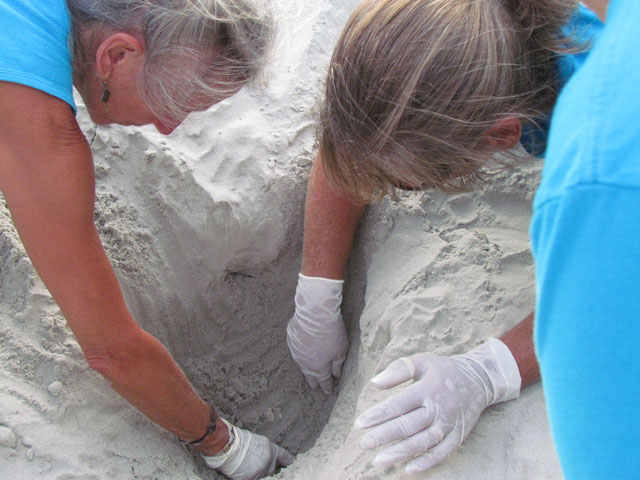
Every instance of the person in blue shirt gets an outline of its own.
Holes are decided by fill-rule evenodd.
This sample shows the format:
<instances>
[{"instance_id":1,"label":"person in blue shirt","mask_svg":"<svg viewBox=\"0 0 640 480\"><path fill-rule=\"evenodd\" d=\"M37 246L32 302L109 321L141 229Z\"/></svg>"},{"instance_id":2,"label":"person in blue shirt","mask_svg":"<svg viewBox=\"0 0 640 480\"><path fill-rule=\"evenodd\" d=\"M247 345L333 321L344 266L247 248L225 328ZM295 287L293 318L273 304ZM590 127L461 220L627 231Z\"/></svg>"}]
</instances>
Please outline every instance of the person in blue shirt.
<instances>
[{"instance_id":1,"label":"person in blue shirt","mask_svg":"<svg viewBox=\"0 0 640 480\"><path fill-rule=\"evenodd\" d=\"M155 125L160 133L169 134L193 111L203 110L233 94L257 75L265 57L272 31L269 16L261 14L250 1L238 0L180 1L144 0L121 1L69 0L0 0L0 188L33 265L60 307L90 366L104 376L115 390L148 417L200 451L208 465L232 479L258 478L273 473L278 464L291 464L293 456L263 437L231 425L197 394L163 345L138 325L127 308L94 223L95 182L91 150L76 121L72 87L76 86L95 124Z\"/></svg>"},{"instance_id":2,"label":"person in blue shirt","mask_svg":"<svg viewBox=\"0 0 640 480\"><path fill-rule=\"evenodd\" d=\"M530 154L538 156L545 152L548 122L561 87L581 65L602 27L596 1L591 11L570 0L468 1L470 0L361 1L349 20L332 55L322 111L318 154L314 163L307 194L302 266L295 297L295 313L288 325L288 343L292 356L310 385L330 394L347 353L348 341L340 310L344 272L355 231L365 204L397 188L467 191L496 152L506 152L520 142ZM354 427L366 430L360 443L364 449L382 447L372 463L380 467L404 461L408 474L426 470L443 461L466 438L486 406L518 397L521 387L541 379L533 343L533 313L498 339L492 339L464 354L448 357L422 352L393 362L371 381L377 387L387 389L414 380L391 397L358 416Z\"/></svg>"},{"instance_id":3,"label":"person in blue shirt","mask_svg":"<svg viewBox=\"0 0 640 480\"><path fill-rule=\"evenodd\" d=\"M637 451L640 440L640 355L638 272L640 268L638 238L640 234L640 129L637 118L640 105L637 89L640 84L640 38L637 33L640 3L633 0L600 1L602 14L606 13L606 26L580 71L571 78L559 98L552 117L547 153L541 183L535 197L530 233L535 263L537 287L535 341L553 437L565 478L569 480L636 479L640 474L640 456Z\"/></svg>"}]
</instances>

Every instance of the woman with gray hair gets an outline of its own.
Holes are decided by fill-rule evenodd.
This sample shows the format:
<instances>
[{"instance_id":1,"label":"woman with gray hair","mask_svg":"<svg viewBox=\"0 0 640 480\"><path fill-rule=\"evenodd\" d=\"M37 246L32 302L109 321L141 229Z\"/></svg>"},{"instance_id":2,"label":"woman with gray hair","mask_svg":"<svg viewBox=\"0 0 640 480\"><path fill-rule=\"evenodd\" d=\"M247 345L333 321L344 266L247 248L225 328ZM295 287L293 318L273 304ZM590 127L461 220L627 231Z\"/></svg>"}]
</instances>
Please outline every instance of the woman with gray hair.
<instances>
[{"instance_id":1,"label":"woman with gray hair","mask_svg":"<svg viewBox=\"0 0 640 480\"><path fill-rule=\"evenodd\" d=\"M232 479L256 479L274 472L277 466L291 464L293 456L264 437L233 426L198 396L166 349L137 324L128 310L94 223L95 183L91 149L76 121L72 85L76 86L95 124L154 125L162 134L169 134L193 111L203 110L228 97L257 76L273 35L270 19L256 8L256 3L243 0L89 0L0 0L0 28L2 39L0 58L0 187L33 265L60 307L91 367L105 377L114 389L149 418L199 450L208 465Z\"/></svg>"}]
</instances>

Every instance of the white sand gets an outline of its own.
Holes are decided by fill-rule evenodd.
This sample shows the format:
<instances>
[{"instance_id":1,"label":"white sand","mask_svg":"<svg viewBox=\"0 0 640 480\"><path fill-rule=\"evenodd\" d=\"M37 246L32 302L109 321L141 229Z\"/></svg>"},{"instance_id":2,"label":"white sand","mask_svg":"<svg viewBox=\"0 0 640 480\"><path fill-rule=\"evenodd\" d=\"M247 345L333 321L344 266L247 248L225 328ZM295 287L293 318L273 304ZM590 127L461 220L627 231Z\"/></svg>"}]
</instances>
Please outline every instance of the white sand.
<instances>
[{"instance_id":1,"label":"white sand","mask_svg":"<svg viewBox=\"0 0 640 480\"><path fill-rule=\"evenodd\" d=\"M299 454L296 464L274 477L283 480L406 479L401 468L381 470L368 465L374 454L358 449L359 434L350 428L356 415L386 395L367 386L367 380L398 356L425 350L443 354L461 353L489 336L498 336L531 312L534 298L533 273L527 237L531 203L541 164L526 158L510 172L498 175L494 184L478 193L453 196L433 193L406 193L397 203L387 200L369 209L362 223L350 263L344 306L352 343L336 398L310 391L288 355L284 328L293 310L293 297L300 263L304 196L314 148L314 111L333 44L356 1L281 2L296 5L297 11L281 18L280 43L268 73L269 85L263 92L245 91L204 113L192 115L171 137L163 137L150 128L99 127L93 144L97 179L96 221L130 307L140 324L166 345L200 393L238 424L259 431ZM0 202L0 473L2 479L218 479L200 459L118 397L95 372L90 370L57 307L35 273L14 230L6 207ZM439 468L410 478L447 479L561 479L561 473L552 447L540 384L526 389L520 399L488 409L464 445ZM96 130L83 111L78 115L89 139Z\"/></svg>"}]
</instances>

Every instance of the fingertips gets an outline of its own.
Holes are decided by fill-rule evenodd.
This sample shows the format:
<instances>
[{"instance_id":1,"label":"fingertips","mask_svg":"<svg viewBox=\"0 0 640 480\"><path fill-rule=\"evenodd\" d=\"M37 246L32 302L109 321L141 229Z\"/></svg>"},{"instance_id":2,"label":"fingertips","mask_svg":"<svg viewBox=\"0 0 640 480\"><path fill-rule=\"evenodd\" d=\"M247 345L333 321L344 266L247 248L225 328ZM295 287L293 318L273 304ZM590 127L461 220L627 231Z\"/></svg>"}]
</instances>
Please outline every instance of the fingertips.
<instances>
[{"instance_id":1,"label":"fingertips","mask_svg":"<svg viewBox=\"0 0 640 480\"><path fill-rule=\"evenodd\" d=\"M360 430L368 428L381 422L380 417L381 417L379 405L364 412L355 419L353 427Z\"/></svg>"},{"instance_id":2,"label":"fingertips","mask_svg":"<svg viewBox=\"0 0 640 480\"><path fill-rule=\"evenodd\" d=\"M424 393L419 384L414 384L405 388L397 394L385 400L361 414L354 423L354 427L360 429L371 427L408 413L418 408L423 407L425 402Z\"/></svg>"},{"instance_id":3,"label":"fingertips","mask_svg":"<svg viewBox=\"0 0 640 480\"><path fill-rule=\"evenodd\" d=\"M396 416L390 408L389 401L385 400L379 404L367 410L357 417L354 423L354 428L359 429L364 429L381 424ZM403 411L398 414L404 413Z\"/></svg>"},{"instance_id":4,"label":"fingertips","mask_svg":"<svg viewBox=\"0 0 640 480\"><path fill-rule=\"evenodd\" d=\"M331 367L332 371L332 376L336 378L340 377L342 369L342 367L346 357L342 356L332 361Z\"/></svg>"},{"instance_id":5,"label":"fingertips","mask_svg":"<svg viewBox=\"0 0 640 480\"><path fill-rule=\"evenodd\" d=\"M444 434L442 428L437 425L428 429L422 431L381 451L374 459L372 463L376 466L389 466L399 461L411 458L428 450L437 445L442 441Z\"/></svg>"},{"instance_id":6,"label":"fingertips","mask_svg":"<svg viewBox=\"0 0 640 480\"><path fill-rule=\"evenodd\" d=\"M392 451L386 451L378 453L372 462L372 465L376 467L384 467L392 465L395 463L405 459L409 457L408 455L403 453L396 450Z\"/></svg>"},{"instance_id":7,"label":"fingertips","mask_svg":"<svg viewBox=\"0 0 640 480\"><path fill-rule=\"evenodd\" d=\"M386 389L394 387L412 379L415 374L415 367L412 361L406 357L402 357L388 365L388 367L370 380L378 389Z\"/></svg>"},{"instance_id":8,"label":"fingertips","mask_svg":"<svg viewBox=\"0 0 640 480\"><path fill-rule=\"evenodd\" d=\"M278 450L277 461L279 465L286 466L291 465L295 460L295 456L289 452L285 449L278 446Z\"/></svg>"},{"instance_id":9,"label":"fingertips","mask_svg":"<svg viewBox=\"0 0 640 480\"><path fill-rule=\"evenodd\" d=\"M311 389L317 389L319 385L316 377L306 374L304 374L304 376Z\"/></svg>"},{"instance_id":10,"label":"fingertips","mask_svg":"<svg viewBox=\"0 0 640 480\"><path fill-rule=\"evenodd\" d=\"M408 474L413 474L425 471L438 465L444 461L459 445L459 441L455 435L449 435L438 444L433 447L428 452L407 464L404 471Z\"/></svg>"},{"instance_id":11,"label":"fingertips","mask_svg":"<svg viewBox=\"0 0 640 480\"><path fill-rule=\"evenodd\" d=\"M328 395L332 394L333 390L333 379L334 378L330 377L327 379L322 379L318 381L318 385L319 385L324 394Z\"/></svg>"},{"instance_id":12,"label":"fingertips","mask_svg":"<svg viewBox=\"0 0 640 480\"><path fill-rule=\"evenodd\" d=\"M434 467L443 461L447 456L440 456L436 457L435 455L427 454L420 458L426 457L429 460L421 461L417 460L409 463L405 468L405 473L412 475L423 472L430 469Z\"/></svg>"},{"instance_id":13,"label":"fingertips","mask_svg":"<svg viewBox=\"0 0 640 480\"><path fill-rule=\"evenodd\" d=\"M372 435L368 434L366 434L361 437L360 441L360 445L361 449L366 450L377 448L377 447L381 445L379 444L376 437Z\"/></svg>"}]
</instances>

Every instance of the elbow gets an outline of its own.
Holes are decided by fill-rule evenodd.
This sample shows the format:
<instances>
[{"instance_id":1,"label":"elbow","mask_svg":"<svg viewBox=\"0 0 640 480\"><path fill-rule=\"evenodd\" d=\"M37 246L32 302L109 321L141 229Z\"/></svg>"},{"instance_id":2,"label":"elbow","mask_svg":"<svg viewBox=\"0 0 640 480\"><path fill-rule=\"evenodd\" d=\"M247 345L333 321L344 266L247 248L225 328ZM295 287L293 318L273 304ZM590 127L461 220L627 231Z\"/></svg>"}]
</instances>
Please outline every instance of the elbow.
<instances>
[{"instance_id":1,"label":"elbow","mask_svg":"<svg viewBox=\"0 0 640 480\"><path fill-rule=\"evenodd\" d=\"M117 350L108 350L99 354L87 354L86 358L91 369L95 371L105 378L111 385L121 383L126 378L127 373L130 369L130 365L126 358L119 356Z\"/></svg>"},{"instance_id":2,"label":"elbow","mask_svg":"<svg viewBox=\"0 0 640 480\"><path fill-rule=\"evenodd\" d=\"M119 341L92 348L85 351L85 357L91 369L95 371L105 378L112 386L129 384L132 378L136 369L135 354L135 340L130 341Z\"/></svg>"}]
</instances>

